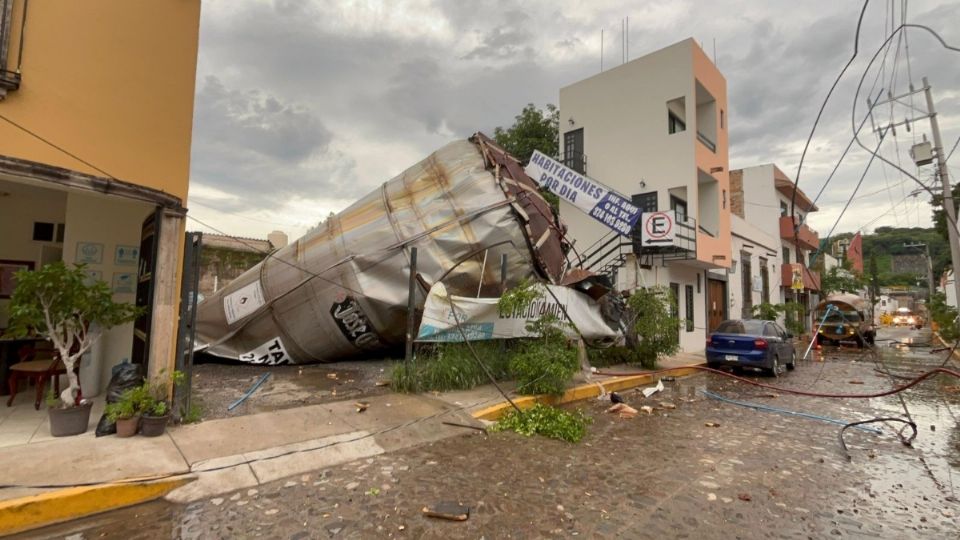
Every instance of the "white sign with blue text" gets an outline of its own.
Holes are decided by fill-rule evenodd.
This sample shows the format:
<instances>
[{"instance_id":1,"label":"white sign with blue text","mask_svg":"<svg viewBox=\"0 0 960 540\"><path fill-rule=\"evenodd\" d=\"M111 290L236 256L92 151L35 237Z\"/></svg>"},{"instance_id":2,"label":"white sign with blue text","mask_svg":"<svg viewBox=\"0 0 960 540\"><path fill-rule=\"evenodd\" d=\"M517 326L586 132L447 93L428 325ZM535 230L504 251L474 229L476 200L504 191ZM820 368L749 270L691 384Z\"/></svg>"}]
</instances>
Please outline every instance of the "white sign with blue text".
<instances>
[{"instance_id":1,"label":"white sign with blue text","mask_svg":"<svg viewBox=\"0 0 960 540\"><path fill-rule=\"evenodd\" d=\"M640 210L627 198L613 191L606 186L581 174L538 151L534 152L524 171L543 188L548 190L611 229L625 236L629 236L640 215Z\"/></svg>"}]
</instances>

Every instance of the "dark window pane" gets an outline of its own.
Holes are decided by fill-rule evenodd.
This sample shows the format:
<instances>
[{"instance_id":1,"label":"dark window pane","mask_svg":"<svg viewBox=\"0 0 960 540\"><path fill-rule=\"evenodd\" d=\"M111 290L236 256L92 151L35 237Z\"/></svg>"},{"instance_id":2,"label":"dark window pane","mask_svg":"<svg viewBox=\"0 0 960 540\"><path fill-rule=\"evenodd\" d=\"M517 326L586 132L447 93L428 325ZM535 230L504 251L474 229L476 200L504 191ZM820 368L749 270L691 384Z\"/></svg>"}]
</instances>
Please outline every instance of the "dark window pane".
<instances>
[{"instance_id":1,"label":"dark window pane","mask_svg":"<svg viewBox=\"0 0 960 540\"><path fill-rule=\"evenodd\" d=\"M685 307L686 327L686 331L691 333L694 329L694 297L693 286L689 285L685 285Z\"/></svg>"},{"instance_id":2,"label":"dark window pane","mask_svg":"<svg viewBox=\"0 0 960 540\"><path fill-rule=\"evenodd\" d=\"M54 237L54 223L35 222L33 232L33 241L53 241Z\"/></svg>"},{"instance_id":3,"label":"dark window pane","mask_svg":"<svg viewBox=\"0 0 960 540\"><path fill-rule=\"evenodd\" d=\"M717 333L740 334L745 334L744 324L740 321L725 321L719 325L716 331Z\"/></svg>"}]
</instances>

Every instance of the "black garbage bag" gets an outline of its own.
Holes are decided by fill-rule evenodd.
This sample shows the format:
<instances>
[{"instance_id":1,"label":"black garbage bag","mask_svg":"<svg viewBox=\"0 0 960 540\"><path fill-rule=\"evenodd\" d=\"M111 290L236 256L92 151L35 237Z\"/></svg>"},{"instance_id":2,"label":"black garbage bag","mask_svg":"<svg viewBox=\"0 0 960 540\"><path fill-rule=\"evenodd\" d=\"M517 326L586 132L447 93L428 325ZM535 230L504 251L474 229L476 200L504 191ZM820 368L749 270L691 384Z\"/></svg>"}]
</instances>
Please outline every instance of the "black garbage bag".
<instances>
[{"instance_id":1,"label":"black garbage bag","mask_svg":"<svg viewBox=\"0 0 960 540\"><path fill-rule=\"evenodd\" d=\"M106 403L109 404L118 402L125 391L135 388L143 383L143 376L140 364L123 363L114 367L112 376L106 391ZM116 434L116 424L108 419L106 414L103 414L100 419L95 432L96 437L113 434Z\"/></svg>"}]
</instances>

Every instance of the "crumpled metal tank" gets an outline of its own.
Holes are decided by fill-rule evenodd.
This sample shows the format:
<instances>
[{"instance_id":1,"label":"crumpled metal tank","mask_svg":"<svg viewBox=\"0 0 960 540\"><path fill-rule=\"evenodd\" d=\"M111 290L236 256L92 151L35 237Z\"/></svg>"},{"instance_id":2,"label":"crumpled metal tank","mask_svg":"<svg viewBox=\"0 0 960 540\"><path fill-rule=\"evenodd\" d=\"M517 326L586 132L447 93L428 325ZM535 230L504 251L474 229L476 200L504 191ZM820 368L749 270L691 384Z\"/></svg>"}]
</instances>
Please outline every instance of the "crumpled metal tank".
<instances>
[{"instance_id":1,"label":"crumpled metal tank","mask_svg":"<svg viewBox=\"0 0 960 540\"><path fill-rule=\"evenodd\" d=\"M481 133L447 145L331 218L317 229L271 255L198 306L196 348L218 356L259 364L327 362L373 355L402 347L405 340L410 248L418 247L417 305L421 310L430 286L440 279L454 294L498 293L500 284L500 256L507 253L507 286L534 274L558 284L567 266L564 240L549 207L518 163Z\"/></svg>"}]
</instances>

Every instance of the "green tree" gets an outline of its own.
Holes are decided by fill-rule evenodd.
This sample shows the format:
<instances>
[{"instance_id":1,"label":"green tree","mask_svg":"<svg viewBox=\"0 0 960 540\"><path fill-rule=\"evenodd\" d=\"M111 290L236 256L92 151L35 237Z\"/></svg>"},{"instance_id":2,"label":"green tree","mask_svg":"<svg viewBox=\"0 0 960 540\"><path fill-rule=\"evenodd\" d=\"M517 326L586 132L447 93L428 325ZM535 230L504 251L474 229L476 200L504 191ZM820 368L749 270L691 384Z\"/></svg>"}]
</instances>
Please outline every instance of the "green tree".
<instances>
[{"instance_id":1,"label":"green tree","mask_svg":"<svg viewBox=\"0 0 960 540\"><path fill-rule=\"evenodd\" d=\"M70 384L59 396L66 407L75 405L79 392L79 381L74 369L81 356L91 348L107 329L133 320L143 311L132 304L114 302L112 292L107 284L100 280L90 284L83 265L68 268L64 263L59 261L47 265L35 271L21 271L16 274L17 284L11 299L9 333L17 337L24 337L35 333L51 341L59 354L65 366Z\"/></svg>"},{"instance_id":2,"label":"green tree","mask_svg":"<svg viewBox=\"0 0 960 540\"><path fill-rule=\"evenodd\" d=\"M949 241L947 226L947 219L944 207L944 202L942 194L933 195L931 202L933 209L933 214L934 228L944 241ZM953 185L951 190L955 209L955 215L960 215L960 183Z\"/></svg>"},{"instance_id":3,"label":"green tree","mask_svg":"<svg viewBox=\"0 0 960 540\"><path fill-rule=\"evenodd\" d=\"M508 128L496 127L494 133L494 138L497 143L520 161L525 166L535 149L551 157L557 156L559 151L558 135L559 129L559 110L554 104L547 104L545 112L530 102L515 119L514 124Z\"/></svg>"},{"instance_id":4,"label":"green tree","mask_svg":"<svg viewBox=\"0 0 960 540\"><path fill-rule=\"evenodd\" d=\"M821 276L821 295L826 296L834 293L847 292L851 293L859 290L863 288L864 283L862 278L852 271L851 264L849 261L844 261L841 265L832 268Z\"/></svg>"}]
</instances>

